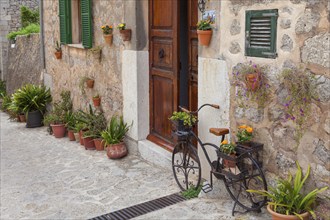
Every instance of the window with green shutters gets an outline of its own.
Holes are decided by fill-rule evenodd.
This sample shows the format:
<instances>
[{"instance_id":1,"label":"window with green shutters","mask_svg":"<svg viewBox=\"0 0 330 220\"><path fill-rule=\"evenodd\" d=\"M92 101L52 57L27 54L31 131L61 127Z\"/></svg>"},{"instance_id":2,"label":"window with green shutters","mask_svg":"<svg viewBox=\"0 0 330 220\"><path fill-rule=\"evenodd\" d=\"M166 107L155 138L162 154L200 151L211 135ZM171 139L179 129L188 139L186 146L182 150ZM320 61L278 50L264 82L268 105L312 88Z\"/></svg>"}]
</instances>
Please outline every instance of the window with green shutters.
<instances>
[{"instance_id":1,"label":"window with green shutters","mask_svg":"<svg viewBox=\"0 0 330 220\"><path fill-rule=\"evenodd\" d=\"M76 38L81 40L77 40L82 44L84 48L92 48L92 25L91 4L91 0L59 0L59 7L60 29L60 38L62 44L66 44L77 43L72 41L77 41ZM80 33L76 33L77 28ZM78 15L80 17L74 17ZM72 39L74 35L74 40Z\"/></svg>"},{"instance_id":2,"label":"window with green shutters","mask_svg":"<svg viewBox=\"0 0 330 220\"><path fill-rule=\"evenodd\" d=\"M277 23L278 13L278 9L272 9L268 10L256 10L246 11L245 49L245 55L254 57L275 58L277 57L276 46Z\"/></svg>"}]
</instances>

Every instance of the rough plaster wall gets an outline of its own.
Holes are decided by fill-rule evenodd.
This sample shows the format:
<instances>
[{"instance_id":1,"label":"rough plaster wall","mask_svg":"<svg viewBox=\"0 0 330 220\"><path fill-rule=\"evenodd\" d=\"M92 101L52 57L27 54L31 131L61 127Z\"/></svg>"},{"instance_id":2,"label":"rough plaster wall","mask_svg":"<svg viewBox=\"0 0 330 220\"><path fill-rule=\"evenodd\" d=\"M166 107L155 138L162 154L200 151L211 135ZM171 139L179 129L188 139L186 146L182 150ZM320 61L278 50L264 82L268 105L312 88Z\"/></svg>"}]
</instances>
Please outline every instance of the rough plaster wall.
<instances>
[{"instance_id":1,"label":"rough plaster wall","mask_svg":"<svg viewBox=\"0 0 330 220\"><path fill-rule=\"evenodd\" d=\"M234 135L238 125L245 123L251 125L255 128L257 140L265 144L264 155L265 169L270 180L278 175L283 176L289 171L295 171L294 161L298 160L305 170L310 163L313 171L310 186L322 187L330 184L330 166L329 162L330 154L329 124L330 120L330 86L329 55L330 51L329 18L329 5L326 1L272 0L256 1L225 0L221 2L219 32L220 36L213 36L220 41L219 54L213 54L212 57L219 57L227 62L229 76L233 67L242 62L252 61L257 64L268 65L267 77L270 81L272 94L266 107L260 110L251 105L246 109L239 108L235 101L235 89L232 85L230 94L231 100L230 114L231 130ZM278 77L284 67L298 67L302 65L309 69L315 75L320 101L312 104L312 116L308 120L308 128L299 143L295 142L293 135L295 131L293 122L284 120L283 106L279 102L284 90L279 86ZM263 9L279 9L277 44L278 57L274 59L257 58L244 56L245 23L245 10L261 10ZM325 194L330 195L329 189Z\"/></svg>"},{"instance_id":2,"label":"rough plaster wall","mask_svg":"<svg viewBox=\"0 0 330 220\"><path fill-rule=\"evenodd\" d=\"M7 91L10 95L17 89L24 85L29 83L36 84L41 84L41 77L40 77L42 66L41 68L40 55L40 34L32 34L29 36L18 36L16 39L16 44L14 48L10 48L8 53L9 57L8 62L8 73L5 78L7 87Z\"/></svg>"},{"instance_id":3,"label":"rough plaster wall","mask_svg":"<svg viewBox=\"0 0 330 220\"><path fill-rule=\"evenodd\" d=\"M54 42L60 39L59 30L58 7L58 1L44 1L45 25L45 47L46 67L47 73L51 76L52 88L52 92L56 100L62 90L70 90L73 98L74 109L86 109L89 103L92 103L92 96L98 93L101 97L101 106L108 118L113 114L122 114L122 93L121 70L121 57L122 50L129 46L128 44L124 45L120 37L118 30L114 29L113 42L112 46L106 45L104 41L101 26L107 24L115 26L124 20L123 1L115 1L114 4L109 4L109 1L99 0L95 0L92 5L93 25L93 46L102 46L102 53L100 61L90 55L87 49L71 47L65 44L62 48L63 52L63 59L57 60L54 55ZM94 77L95 83L93 89L86 89L86 96L82 96L79 86L80 77L89 76Z\"/></svg>"}]
</instances>

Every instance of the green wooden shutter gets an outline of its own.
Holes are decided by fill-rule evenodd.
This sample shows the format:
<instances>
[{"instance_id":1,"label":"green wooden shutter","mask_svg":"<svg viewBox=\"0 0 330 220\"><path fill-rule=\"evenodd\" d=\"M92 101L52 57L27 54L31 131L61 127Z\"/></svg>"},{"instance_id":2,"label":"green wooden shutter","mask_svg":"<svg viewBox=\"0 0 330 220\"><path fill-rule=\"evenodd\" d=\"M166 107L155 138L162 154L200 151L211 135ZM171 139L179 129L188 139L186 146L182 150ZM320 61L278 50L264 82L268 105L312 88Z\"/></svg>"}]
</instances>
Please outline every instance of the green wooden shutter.
<instances>
[{"instance_id":1,"label":"green wooden shutter","mask_svg":"<svg viewBox=\"0 0 330 220\"><path fill-rule=\"evenodd\" d=\"M82 44L84 47L85 48L91 48L92 46L92 25L91 6L91 0L81 0L81 13L82 31Z\"/></svg>"},{"instance_id":2,"label":"green wooden shutter","mask_svg":"<svg viewBox=\"0 0 330 220\"><path fill-rule=\"evenodd\" d=\"M60 29L60 40L62 44L68 44L72 43L71 23L71 0L59 0L59 11Z\"/></svg>"},{"instance_id":3,"label":"green wooden shutter","mask_svg":"<svg viewBox=\"0 0 330 220\"><path fill-rule=\"evenodd\" d=\"M248 56L270 58L277 58L276 47L277 21L278 15L278 9L272 9L270 10L246 11L246 27L245 32L246 30L245 37L246 35L245 44L245 55Z\"/></svg>"}]
</instances>

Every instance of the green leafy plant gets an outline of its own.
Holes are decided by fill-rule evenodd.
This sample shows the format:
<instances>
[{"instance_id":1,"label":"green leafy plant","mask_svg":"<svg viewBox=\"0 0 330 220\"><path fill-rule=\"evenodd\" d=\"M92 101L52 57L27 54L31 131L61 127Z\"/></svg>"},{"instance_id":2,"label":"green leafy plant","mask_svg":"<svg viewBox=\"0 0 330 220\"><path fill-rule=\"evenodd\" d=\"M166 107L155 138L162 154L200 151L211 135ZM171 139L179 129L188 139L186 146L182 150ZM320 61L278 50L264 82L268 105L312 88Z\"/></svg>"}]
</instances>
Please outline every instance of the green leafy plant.
<instances>
[{"instance_id":1,"label":"green leafy plant","mask_svg":"<svg viewBox=\"0 0 330 220\"><path fill-rule=\"evenodd\" d=\"M245 125L240 125L236 135L237 137L237 142L242 143L251 141L253 137L253 128L249 126Z\"/></svg>"},{"instance_id":2,"label":"green leafy plant","mask_svg":"<svg viewBox=\"0 0 330 220\"><path fill-rule=\"evenodd\" d=\"M220 151L228 155L234 154L236 153L235 149L236 147L233 143L229 143L227 142L229 141L226 140L222 141L219 150L220 148Z\"/></svg>"},{"instance_id":3,"label":"green leafy plant","mask_svg":"<svg viewBox=\"0 0 330 220\"><path fill-rule=\"evenodd\" d=\"M198 197L199 194L202 188L202 185L200 185L196 188L193 186L188 186L190 187L186 190L182 192L181 193L184 198L189 199Z\"/></svg>"},{"instance_id":4,"label":"green leafy plant","mask_svg":"<svg viewBox=\"0 0 330 220\"><path fill-rule=\"evenodd\" d=\"M84 137L100 138L101 136L102 131L104 131L105 130L107 126L105 117L104 116L103 112L99 112L99 113L88 114L85 121L85 127L88 128L88 131L84 133Z\"/></svg>"},{"instance_id":5,"label":"green leafy plant","mask_svg":"<svg viewBox=\"0 0 330 220\"><path fill-rule=\"evenodd\" d=\"M5 97L7 93L6 92L6 85L5 81L1 80L0 81L0 98L1 98Z\"/></svg>"},{"instance_id":6,"label":"green leafy plant","mask_svg":"<svg viewBox=\"0 0 330 220\"><path fill-rule=\"evenodd\" d=\"M185 112L178 112L174 111L172 115L169 119L175 121L177 121L182 120L184 125L187 126L191 127L192 126L197 122L197 117L189 114Z\"/></svg>"},{"instance_id":7,"label":"green leafy plant","mask_svg":"<svg viewBox=\"0 0 330 220\"><path fill-rule=\"evenodd\" d=\"M200 30L212 30L211 21L210 19L204 19L200 20L197 24L197 29Z\"/></svg>"},{"instance_id":8,"label":"green leafy plant","mask_svg":"<svg viewBox=\"0 0 330 220\"><path fill-rule=\"evenodd\" d=\"M7 38L11 40L15 40L16 36L23 35L28 35L28 36L33 33L39 33L40 31L40 25L36 24L32 24L28 25L28 26L17 31L11 32L7 35Z\"/></svg>"},{"instance_id":9,"label":"green leafy plant","mask_svg":"<svg viewBox=\"0 0 330 220\"><path fill-rule=\"evenodd\" d=\"M23 6L22 5L20 9L21 17L21 24L23 28L24 28L30 25L31 24L39 24L39 10L32 10L27 7Z\"/></svg>"},{"instance_id":10,"label":"green leafy plant","mask_svg":"<svg viewBox=\"0 0 330 220\"><path fill-rule=\"evenodd\" d=\"M109 25L105 25L101 26L101 28L103 32L103 34L109 35L107 34L112 34L113 28L113 26Z\"/></svg>"},{"instance_id":11,"label":"green leafy plant","mask_svg":"<svg viewBox=\"0 0 330 220\"><path fill-rule=\"evenodd\" d=\"M318 194L326 190L329 187L324 187L320 189L315 189L307 193L303 193L303 188L306 181L309 176L310 172L310 164L304 177L300 165L296 160L297 170L294 180L291 174L289 175L287 179L278 179L276 187L269 187L269 191L263 190L247 190L247 192L256 193L268 197L270 200L269 204L275 212L286 215L294 215L302 219L301 214L305 212L309 212L315 219L316 216L313 210L313 206Z\"/></svg>"},{"instance_id":12,"label":"green leafy plant","mask_svg":"<svg viewBox=\"0 0 330 220\"><path fill-rule=\"evenodd\" d=\"M46 89L46 87L29 84L27 84L16 91L12 96L12 105L21 110L26 114L28 114L28 112L36 111L40 111L41 113L45 113L46 109L46 105L52 101L51 92L50 94L50 89Z\"/></svg>"},{"instance_id":13,"label":"green leafy plant","mask_svg":"<svg viewBox=\"0 0 330 220\"><path fill-rule=\"evenodd\" d=\"M121 23L117 25L117 29L121 30L125 30L126 28L126 23Z\"/></svg>"},{"instance_id":14,"label":"green leafy plant","mask_svg":"<svg viewBox=\"0 0 330 220\"><path fill-rule=\"evenodd\" d=\"M288 93L285 99L284 107L286 120L291 120L295 122L297 126L297 132L296 137L298 141L301 138L304 128L306 120L309 118L311 110L311 104L313 99L318 99L316 91L316 85L312 83L312 78L305 70L301 69L284 69L281 74L279 78L281 84Z\"/></svg>"},{"instance_id":15,"label":"green leafy plant","mask_svg":"<svg viewBox=\"0 0 330 220\"><path fill-rule=\"evenodd\" d=\"M101 136L103 139L103 141L106 145L117 144L123 141L123 139L128 131L130 127L127 123L124 123L123 118L124 117L113 116L110 121L108 125L105 130L101 132Z\"/></svg>"},{"instance_id":16,"label":"green leafy plant","mask_svg":"<svg viewBox=\"0 0 330 220\"><path fill-rule=\"evenodd\" d=\"M69 130L75 130L76 123L78 123L77 120L77 115L76 117L77 113L75 112L67 111L65 114L65 118L66 126L68 129Z\"/></svg>"},{"instance_id":17,"label":"green leafy plant","mask_svg":"<svg viewBox=\"0 0 330 220\"><path fill-rule=\"evenodd\" d=\"M61 52L62 51L61 47L61 43L60 45L59 41L56 41L55 45L55 49L57 52Z\"/></svg>"},{"instance_id":18,"label":"green leafy plant","mask_svg":"<svg viewBox=\"0 0 330 220\"><path fill-rule=\"evenodd\" d=\"M266 68L265 66L261 66L251 62L247 63L240 63L233 68L231 84L236 88L236 94L235 94L238 105L243 108L247 108L249 102L256 102L260 108L264 108L265 104L269 99L270 90L270 86L267 81L267 79L264 73ZM247 74L255 74L255 78L251 85L256 88L253 89L249 88L250 83Z\"/></svg>"},{"instance_id":19,"label":"green leafy plant","mask_svg":"<svg viewBox=\"0 0 330 220\"><path fill-rule=\"evenodd\" d=\"M12 101L11 98L11 96L7 95L6 95L3 97L1 109L4 111L8 111Z\"/></svg>"}]
</instances>

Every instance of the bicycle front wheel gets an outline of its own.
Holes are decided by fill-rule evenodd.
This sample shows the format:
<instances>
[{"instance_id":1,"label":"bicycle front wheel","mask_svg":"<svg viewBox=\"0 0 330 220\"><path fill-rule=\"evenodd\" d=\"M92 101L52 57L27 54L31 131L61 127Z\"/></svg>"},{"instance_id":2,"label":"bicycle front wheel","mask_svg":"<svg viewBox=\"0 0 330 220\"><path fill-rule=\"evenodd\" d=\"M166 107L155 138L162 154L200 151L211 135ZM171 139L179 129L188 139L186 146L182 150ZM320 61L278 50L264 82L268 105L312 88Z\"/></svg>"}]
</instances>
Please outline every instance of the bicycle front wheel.
<instances>
[{"instance_id":1,"label":"bicycle front wheel","mask_svg":"<svg viewBox=\"0 0 330 220\"><path fill-rule=\"evenodd\" d=\"M267 190L267 185L264 174L256 161L250 156L243 158L235 165L237 165L235 169L239 170L240 174L235 179L235 176L231 176L229 175L224 178L225 186L230 195L235 202L241 207L249 211L259 211L262 206L266 203L267 197L263 196L259 194L247 192L246 190L252 189L253 190Z\"/></svg>"},{"instance_id":2,"label":"bicycle front wheel","mask_svg":"<svg viewBox=\"0 0 330 220\"><path fill-rule=\"evenodd\" d=\"M181 190L186 190L192 187L197 189L200 184L201 180L201 170L200 161L195 148L189 143L185 141L178 143L175 147L172 156L172 166L174 177L177 183Z\"/></svg>"}]
</instances>

